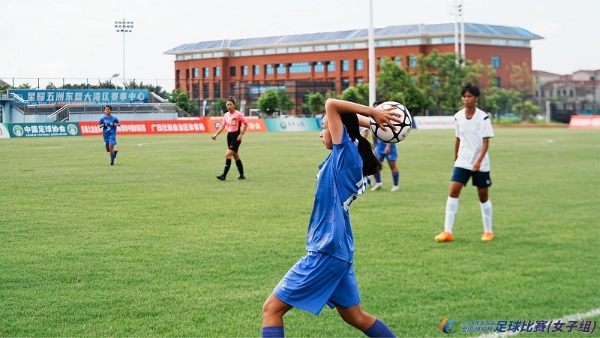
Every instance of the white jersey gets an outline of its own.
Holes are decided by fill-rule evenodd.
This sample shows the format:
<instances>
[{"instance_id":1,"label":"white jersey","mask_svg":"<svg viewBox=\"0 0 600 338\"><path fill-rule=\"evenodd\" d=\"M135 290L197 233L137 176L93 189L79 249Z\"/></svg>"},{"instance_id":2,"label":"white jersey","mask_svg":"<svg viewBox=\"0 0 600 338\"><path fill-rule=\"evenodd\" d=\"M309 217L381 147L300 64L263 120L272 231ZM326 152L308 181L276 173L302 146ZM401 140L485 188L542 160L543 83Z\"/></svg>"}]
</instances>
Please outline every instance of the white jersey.
<instances>
[{"instance_id":1,"label":"white jersey","mask_svg":"<svg viewBox=\"0 0 600 338\"><path fill-rule=\"evenodd\" d=\"M461 110L454 115L455 119L455 136L460 139L460 143L457 158L455 162L455 166L469 170L473 170L473 165L479 155L483 145L483 139L494 137L491 121L488 115L477 107L472 118L467 119L465 115L465 109ZM490 172L490 163L487 151L480 165L480 172Z\"/></svg>"}]
</instances>

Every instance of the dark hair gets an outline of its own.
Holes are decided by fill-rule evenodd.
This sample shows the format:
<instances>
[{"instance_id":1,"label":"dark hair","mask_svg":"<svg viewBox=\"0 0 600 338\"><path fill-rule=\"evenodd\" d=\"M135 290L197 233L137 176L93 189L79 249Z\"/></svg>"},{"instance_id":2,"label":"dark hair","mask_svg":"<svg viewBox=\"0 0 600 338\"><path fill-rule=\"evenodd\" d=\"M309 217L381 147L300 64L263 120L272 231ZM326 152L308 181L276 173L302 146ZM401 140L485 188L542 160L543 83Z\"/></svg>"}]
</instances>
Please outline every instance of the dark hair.
<instances>
[{"instance_id":1,"label":"dark hair","mask_svg":"<svg viewBox=\"0 0 600 338\"><path fill-rule=\"evenodd\" d=\"M108 105L106 105L105 108L109 108L112 112L113 109L112 106Z\"/></svg>"},{"instance_id":2,"label":"dark hair","mask_svg":"<svg viewBox=\"0 0 600 338\"><path fill-rule=\"evenodd\" d=\"M227 100L227 101L231 101L235 106L235 100L233 96L229 96Z\"/></svg>"},{"instance_id":3,"label":"dark hair","mask_svg":"<svg viewBox=\"0 0 600 338\"><path fill-rule=\"evenodd\" d=\"M461 93L461 97L465 95L466 92L468 92L474 96L477 97L481 96L480 95L480 91L478 87L473 85L470 84L472 83L466 83L466 85L462 88Z\"/></svg>"},{"instance_id":4,"label":"dark hair","mask_svg":"<svg viewBox=\"0 0 600 338\"><path fill-rule=\"evenodd\" d=\"M363 161L363 176L373 175L381 171L382 167L381 161L374 155L372 145L362 136L360 132L358 118L356 114L348 113L340 114L341 120L347 131L352 141L358 140L358 151Z\"/></svg>"},{"instance_id":5,"label":"dark hair","mask_svg":"<svg viewBox=\"0 0 600 338\"><path fill-rule=\"evenodd\" d=\"M374 101L373 103L373 107L375 107L381 104L383 102L381 101Z\"/></svg>"}]
</instances>

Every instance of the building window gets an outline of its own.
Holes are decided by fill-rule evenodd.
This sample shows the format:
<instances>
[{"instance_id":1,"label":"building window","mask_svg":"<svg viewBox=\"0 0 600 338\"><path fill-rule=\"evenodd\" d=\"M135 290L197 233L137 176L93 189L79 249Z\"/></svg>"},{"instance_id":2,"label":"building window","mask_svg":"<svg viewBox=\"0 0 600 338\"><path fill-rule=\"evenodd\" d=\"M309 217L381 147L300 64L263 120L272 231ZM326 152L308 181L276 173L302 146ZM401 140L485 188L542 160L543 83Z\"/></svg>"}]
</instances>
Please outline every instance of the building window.
<instances>
[{"instance_id":1,"label":"building window","mask_svg":"<svg viewBox=\"0 0 600 338\"><path fill-rule=\"evenodd\" d=\"M494 78L494 83L496 87L500 88L501 86L501 78L497 76L495 77Z\"/></svg>"},{"instance_id":2,"label":"building window","mask_svg":"<svg viewBox=\"0 0 600 338\"><path fill-rule=\"evenodd\" d=\"M539 92L537 89L535 92L535 97L539 97Z\"/></svg>"},{"instance_id":3,"label":"building window","mask_svg":"<svg viewBox=\"0 0 600 338\"><path fill-rule=\"evenodd\" d=\"M298 47L289 47L288 50L289 53L296 53L300 52L300 48Z\"/></svg>"},{"instance_id":4,"label":"building window","mask_svg":"<svg viewBox=\"0 0 600 338\"><path fill-rule=\"evenodd\" d=\"M347 50L352 49L352 44L348 43L344 43L340 45L340 49L343 50Z\"/></svg>"},{"instance_id":5,"label":"building window","mask_svg":"<svg viewBox=\"0 0 600 338\"><path fill-rule=\"evenodd\" d=\"M249 56L253 53L249 50L245 50L241 51L241 56Z\"/></svg>"},{"instance_id":6,"label":"building window","mask_svg":"<svg viewBox=\"0 0 600 338\"><path fill-rule=\"evenodd\" d=\"M417 45L421 43L419 42L421 42L419 38L410 38L412 39L407 39L406 42L407 45Z\"/></svg>"},{"instance_id":7,"label":"building window","mask_svg":"<svg viewBox=\"0 0 600 338\"><path fill-rule=\"evenodd\" d=\"M259 75L260 73L260 66L258 65L254 65L253 68L253 75Z\"/></svg>"},{"instance_id":8,"label":"building window","mask_svg":"<svg viewBox=\"0 0 600 338\"><path fill-rule=\"evenodd\" d=\"M368 48L368 47L367 43L363 42L356 42L358 43L354 43L354 49L363 49Z\"/></svg>"},{"instance_id":9,"label":"building window","mask_svg":"<svg viewBox=\"0 0 600 338\"><path fill-rule=\"evenodd\" d=\"M203 83L202 88L203 86L203 98L205 99L209 98L209 87L208 83Z\"/></svg>"},{"instance_id":10,"label":"building window","mask_svg":"<svg viewBox=\"0 0 600 338\"><path fill-rule=\"evenodd\" d=\"M279 64L277 67L277 74L284 74L286 73L285 68L286 68L284 64Z\"/></svg>"},{"instance_id":11,"label":"building window","mask_svg":"<svg viewBox=\"0 0 600 338\"><path fill-rule=\"evenodd\" d=\"M497 69L501 67L500 57L498 56L493 56L492 59L492 67L495 69Z\"/></svg>"},{"instance_id":12,"label":"building window","mask_svg":"<svg viewBox=\"0 0 600 338\"><path fill-rule=\"evenodd\" d=\"M328 65L327 66L327 71L330 72L335 71L335 61L330 61Z\"/></svg>"},{"instance_id":13,"label":"building window","mask_svg":"<svg viewBox=\"0 0 600 338\"><path fill-rule=\"evenodd\" d=\"M413 55L412 55L408 57L408 64L409 68L415 68L417 63L417 57Z\"/></svg>"},{"instance_id":14,"label":"building window","mask_svg":"<svg viewBox=\"0 0 600 338\"><path fill-rule=\"evenodd\" d=\"M282 54L287 53L287 49L285 48L277 48L276 51L277 54Z\"/></svg>"},{"instance_id":15,"label":"building window","mask_svg":"<svg viewBox=\"0 0 600 338\"><path fill-rule=\"evenodd\" d=\"M574 94L572 89L570 89L570 95L568 96L573 97Z\"/></svg>"},{"instance_id":16,"label":"building window","mask_svg":"<svg viewBox=\"0 0 600 338\"><path fill-rule=\"evenodd\" d=\"M331 45L327 45L327 50L339 50L339 45L337 44L329 44Z\"/></svg>"},{"instance_id":17,"label":"building window","mask_svg":"<svg viewBox=\"0 0 600 338\"><path fill-rule=\"evenodd\" d=\"M220 98L221 96L221 88L220 83L215 82L213 85L214 91L214 98Z\"/></svg>"},{"instance_id":18,"label":"building window","mask_svg":"<svg viewBox=\"0 0 600 338\"><path fill-rule=\"evenodd\" d=\"M271 64L267 64L266 66L265 64L265 74L268 75L272 75L273 73L273 66Z\"/></svg>"},{"instance_id":19,"label":"building window","mask_svg":"<svg viewBox=\"0 0 600 338\"><path fill-rule=\"evenodd\" d=\"M193 68L193 77L195 78L199 77L199 69L197 68Z\"/></svg>"},{"instance_id":20,"label":"building window","mask_svg":"<svg viewBox=\"0 0 600 338\"><path fill-rule=\"evenodd\" d=\"M454 43L455 40L454 37L443 37L442 40L443 43L446 44L450 43Z\"/></svg>"},{"instance_id":21,"label":"building window","mask_svg":"<svg viewBox=\"0 0 600 338\"><path fill-rule=\"evenodd\" d=\"M325 46L323 45L318 45L314 47L314 50L317 51L325 51Z\"/></svg>"},{"instance_id":22,"label":"building window","mask_svg":"<svg viewBox=\"0 0 600 338\"><path fill-rule=\"evenodd\" d=\"M349 71L349 60L343 60L342 59L341 64L342 71Z\"/></svg>"},{"instance_id":23,"label":"building window","mask_svg":"<svg viewBox=\"0 0 600 338\"><path fill-rule=\"evenodd\" d=\"M248 66L243 65L245 66L241 66L241 70L242 76L248 76Z\"/></svg>"},{"instance_id":24,"label":"building window","mask_svg":"<svg viewBox=\"0 0 600 338\"><path fill-rule=\"evenodd\" d=\"M214 52L214 57L223 57L223 52Z\"/></svg>"},{"instance_id":25,"label":"building window","mask_svg":"<svg viewBox=\"0 0 600 338\"><path fill-rule=\"evenodd\" d=\"M363 70L364 64L363 66L363 61L362 59L358 59L356 60L355 61L355 70L358 71Z\"/></svg>"},{"instance_id":26,"label":"building window","mask_svg":"<svg viewBox=\"0 0 600 338\"><path fill-rule=\"evenodd\" d=\"M212 58L213 54L209 52L210 53L203 53L202 56L204 58Z\"/></svg>"},{"instance_id":27,"label":"building window","mask_svg":"<svg viewBox=\"0 0 600 338\"><path fill-rule=\"evenodd\" d=\"M391 41L389 40L379 40L381 41L376 41L376 46L379 47L386 47L391 46Z\"/></svg>"},{"instance_id":28,"label":"building window","mask_svg":"<svg viewBox=\"0 0 600 338\"><path fill-rule=\"evenodd\" d=\"M402 58L399 56L395 56L393 60L395 64L399 67L402 67Z\"/></svg>"},{"instance_id":29,"label":"building window","mask_svg":"<svg viewBox=\"0 0 600 338\"><path fill-rule=\"evenodd\" d=\"M431 44L441 44L442 42L442 38L438 37L436 38L431 38Z\"/></svg>"},{"instance_id":30,"label":"building window","mask_svg":"<svg viewBox=\"0 0 600 338\"><path fill-rule=\"evenodd\" d=\"M269 48L271 49L267 49L265 50L265 54L271 55L269 54L275 54L275 49L273 48Z\"/></svg>"},{"instance_id":31,"label":"building window","mask_svg":"<svg viewBox=\"0 0 600 338\"><path fill-rule=\"evenodd\" d=\"M220 75L220 67L213 67L214 78L215 77L219 77Z\"/></svg>"},{"instance_id":32,"label":"building window","mask_svg":"<svg viewBox=\"0 0 600 338\"><path fill-rule=\"evenodd\" d=\"M310 73L310 64L307 62L303 62L301 63L292 63L290 67L289 72L290 74L305 73Z\"/></svg>"},{"instance_id":33,"label":"building window","mask_svg":"<svg viewBox=\"0 0 600 338\"><path fill-rule=\"evenodd\" d=\"M204 78L209 77L209 69L208 67L204 67L203 70L203 76L206 77Z\"/></svg>"},{"instance_id":34,"label":"building window","mask_svg":"<svg viewBox=\"0 0 600 338\"><path fill-rule=\"evenodd\" d=\"M190 88L189 84L187 85L186 86L186 92L189 93L190 92Z\"/></svg>"},{"instance_id":35,"label":"building window","mask_svg":"<svg viewBox=\"0 0 600 338\"><path fill-rule=\"evenodd\" d=\"M185 72L186 76L186 79L191 77L189 75L190 73L189 68L188 70L187 68Z\"/></svg>"},{"instance_id":36,"label":"building window","mask_svg":"<svg viewBox=\"0 0 600 338\"><path fill-rule=\"evenodd\" d=\"M392 40L392 46L402 46L406 45L406 40L402 39L395 39L397 40Z\"/></svg>"},{"instance_id":37,"label":"building window","mask_svg":"<svg viewBox=\"0 0 600 338\"><path fill-rule=\"evenodd\" d=\"M355 81L356 84L360 84L364 83L364 82L363 78L356 78Z\"/></svg>"},{"instance_id":38,"label":"building window","mask_svg":"<svg viewBox=\"0 0 600 338\"><path fill-rule=\"evenodd\" d=\"M180 77L180 70L176 70L176 79L177 81Z\"/></svg>"},{"instance_id":39,"label":"building window","mask_svg":"<svg viewBox=\"0 0 600 338\"><path fill-rule=\"evenodd\" d=\"M235 66L231 66L230 69L230 76L236 76L236 68Z\"/></svg>"},{"instance_id":40,"label":"building window","mask_svg":"<svg viewBox=\"0 0 600 338\"><path fill-rule=\"evenodd\" d=\"M324 70L324 64L321 62L317 62L314 66L314 71L317 72L323 72Z\"/></svg>"},{"instance_id":41,"label":"building window","mask_svg":"<svg viewBox=\"0 0 600 338\"><path fill-rule=\"evenodd\" d=\"M342 80L342 91L346 89L350 86L350 82L349 79L345 78L343 79Z\"/></svg>"},{"instance_id":42,"label":"building window","mask_svg":"<svg viewBox=\"0 0 600 338\"><path fill-rule=\"evenodd\" d=\"M264 54L264 50L260 49L256 49L258 50L253 50L252 53L252 55L262 55Z\"/></svg>"},{"instance_id":43,"label":"building window","mask_svg":"<svg viewBox=\"0 0 600 338\"><path fill-rule=\"evenodd\" d=\"M192 99L197 99L199 96L199 84L193 84L192 87Z\"/></svg>"},{"instance_id":44,"label":"building window","mask_svg":"<svg viewBox=\"0 0 600 338\"><path fill-rule=\"evenodd\" d=\"M305 46L301 47L301 52L312 52L313 50L313 46Z\"/></svg>"},{"instance_id":45,"label":"building window","mask_svg":"<svg viewBox=\"0 0 600 338\"><path fill-rule=\"evenodd\" d=\"M501 39L492 39L492 41L491 39L492 45L503 46L507 45L507 40Z\"/></svg>"}]
</instances>

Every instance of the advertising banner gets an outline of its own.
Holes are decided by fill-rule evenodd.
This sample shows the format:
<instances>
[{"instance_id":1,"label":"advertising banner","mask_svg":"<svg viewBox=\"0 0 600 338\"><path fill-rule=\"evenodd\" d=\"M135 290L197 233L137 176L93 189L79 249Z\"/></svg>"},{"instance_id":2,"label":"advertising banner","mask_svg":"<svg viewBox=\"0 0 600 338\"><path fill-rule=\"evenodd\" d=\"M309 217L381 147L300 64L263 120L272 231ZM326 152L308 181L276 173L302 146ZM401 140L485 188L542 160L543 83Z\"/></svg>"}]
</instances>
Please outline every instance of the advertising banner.
<instances>
[{"instance_id":1,"label":"advertising banner","mask_svg":"<svg viewBox=\"0 0 600 338\"><path fill-rule=\"evenodd\" d=\"M144 121L121 121L121 125L118 129L118 135L143 134L170 134L193 133L208 133L208 128L205 121L200 119L196 120L166 120ZM101 135L102 131L98 126L98 122L87 121L85 122L79 122L81 129L81 135L86 136Z\"/></svg>"},{"instance_id":2,"label":"advertising banner","mask_svg":"<svg viewBox=\"0 0 600 338\"><path fill-rule=\"evenodd\" d=\"M414 116L413 119L414 120L413 127L417 129L455 129L455 123L454 116Z\"/></svg>"},{"instance_id":3,"label":"advertising banner","mask_svg":"<svg viewBox=\"0 0 600 338\"><path fill-rule=\"evenodd\" d=\"M572 115L570 118L569 128L576 129L600 129L600 115Z\"/></svg>"},{"instance_id":4,"label":"advertising banner","mask_svg":"<svg viewBox=\"0 0 600 338\"><path fill-rule=\"evenodd\" d=\"M70 123L8 123L4 124L11 138L30 137L43 137L66 136L79 136L81 135L78 123Z\"/></svg>"},{"instance_id":5,"label":"advertising banner","mask_svg":"<svg viewBox=\"0 0 600 338\"><path fill-rule=\"evenodd\" d=\"M30 105L49 105L75 103L104 104L109 104L144 103L148 103L148 99L149 95L148 90L80 90L76 89L70 90L53 89L43 90L19 89L9 90L9 92L18 95Z\"/></svg>"},{"instance_id":6,"label":"advertising banner","mask_svg":"<svg viewBox=\"0 0 600 338\"><path fill-rule=\"evenodd\" d=\"M264 120L262 118L245 116L248 124L247 132L268 132L267 127ZM209 133L214 133L219 129L223 119L223 117L216 117L212 116L214 117L209 117L203 118L208 126Z\"/></svg>"},{"instance_id":7,"label":"advertising banner","mask_svg":"<svg viewBox=\"0 0 600 338\"><path fill-rule=\"evenodd\" d=\"M304 131L318 131L322 129L316 118L308 117L285 117L283 118L268 118L264 120L266 125L269 132L281 132Z\"/></svg>"},{"instance_id":8,"label":"advertising banner","mask_svg":"<svg viewBox=\"0 0 600 338\"><path fill-rule=\"evenodd\" d=\"M8 130L6 126L6 124L0 123L0 138L10 138L10 135Z\"/></svg>"}]
</instances>

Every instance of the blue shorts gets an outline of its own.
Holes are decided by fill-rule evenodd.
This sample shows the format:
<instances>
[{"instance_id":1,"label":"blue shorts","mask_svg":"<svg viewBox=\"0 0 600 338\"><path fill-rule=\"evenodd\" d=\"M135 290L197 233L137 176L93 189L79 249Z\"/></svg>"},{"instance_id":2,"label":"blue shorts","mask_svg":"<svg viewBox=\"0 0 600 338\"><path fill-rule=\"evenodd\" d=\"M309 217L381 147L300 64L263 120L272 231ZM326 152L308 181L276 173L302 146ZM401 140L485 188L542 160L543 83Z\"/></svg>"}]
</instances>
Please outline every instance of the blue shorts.
<instances>
[{"instance_id":1,"label":"blue shorts","mask_svg":"<svg viewBox=\"0 0 600 338\"><path fill-rule=\"evenodd\" d=\"M117 145L116 139L116 135L110 135L108 136L104 136L104 138L105 146L108 147L110 145Z\"/></svg>"},{"instance_id":2,"label":"blue shorts","mask_svg":"<svg viewBox=\"0 0 600 338\"><path fill-rule=\"evenodd\" d=\"M353 264L336 258L327 254L318 252L307 252L287 273L273 290L273 294L280 300L289 305L318 315L326 304L333 309L336 305L346 308L360 304L361 300L354 271Z\"/></svg>"},{"instance_id":3,"label":"blue shorts","mask_svg":"<svg viewBox=\"0 0 600 338\"><path fill-rule=\"evenodd\" d=\"M397 149L396 144L391 144L390 151L388 154L385 154L385 146L379 146L378 142L378 146L375 147L375 154L378 159L383 162L386 158L389 161L396 161L398 156L397 153Z\"/></svg>"},{"instance_id":4,"label":"blue shorts","mask_svg":"<svg viewBox=\"0 0 600 338\"><path fill-rule=\"evenodd\" d=\"M472 182L473 186L477 186L479 188L487 188L491 186L492 182L490 176L490 172L479 172L481 171L474 172L470 170L458 167L454 167L454 169L451 180L452 181L461 183L466 186L468 181L472 176Z\"/></svg>"}]
</instances>

